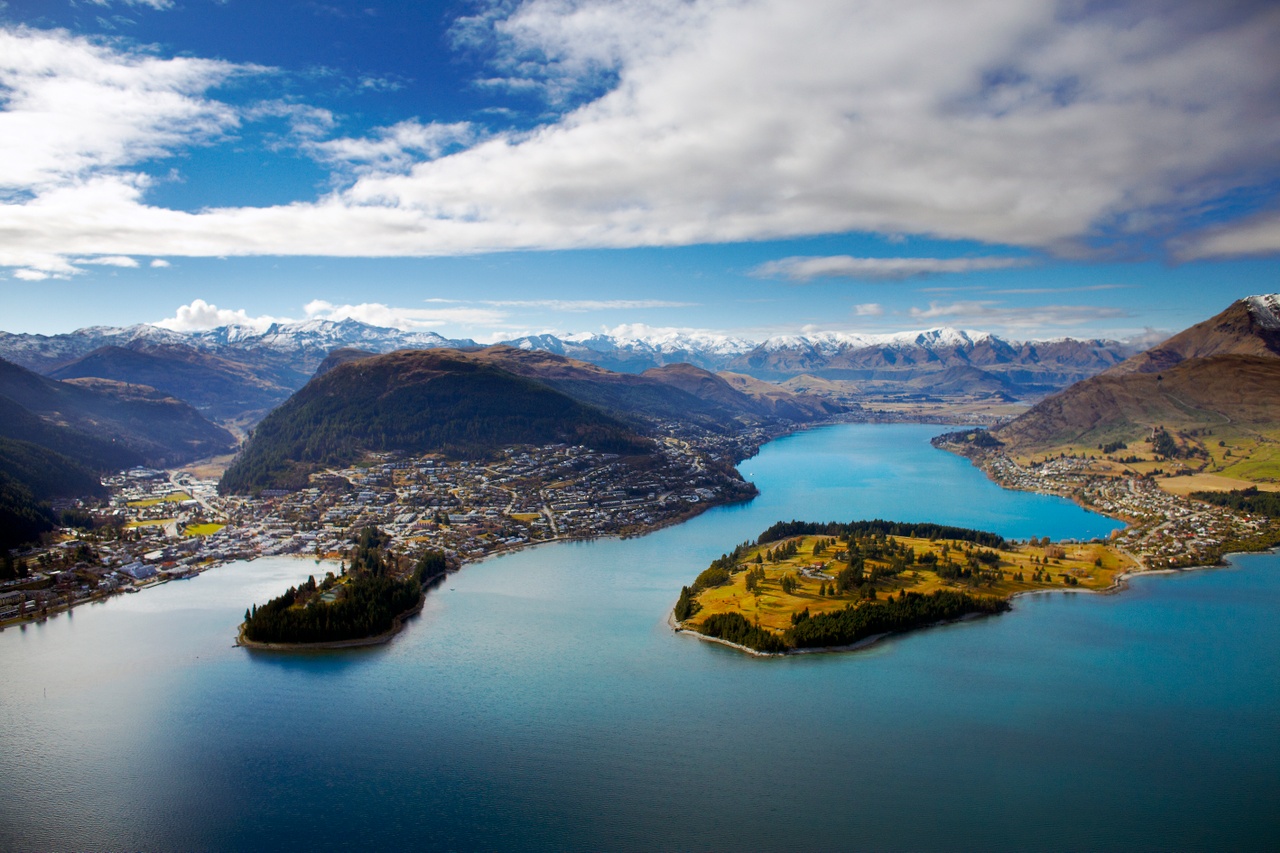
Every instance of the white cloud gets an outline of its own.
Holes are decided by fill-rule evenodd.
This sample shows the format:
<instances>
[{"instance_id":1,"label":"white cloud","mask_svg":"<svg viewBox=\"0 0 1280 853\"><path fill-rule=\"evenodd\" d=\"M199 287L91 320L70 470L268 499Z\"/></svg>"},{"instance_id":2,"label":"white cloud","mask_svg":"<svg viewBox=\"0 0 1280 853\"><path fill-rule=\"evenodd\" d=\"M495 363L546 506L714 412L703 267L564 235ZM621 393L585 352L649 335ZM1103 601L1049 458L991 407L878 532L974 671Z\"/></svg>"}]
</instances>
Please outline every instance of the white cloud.
<instances>
[{"instance_id":1,"label":"white cloud","mask_svg":"<svg viewBox=\"0 0 1280 853\"><path fill-rule=\"evenodd\" d=\"M455 324L466 325L499 325L507 319L507 313L485 308L448 308L442 307L425 309L390 306L380 303L371 303L335 305L324 300L314 300L303 307L308 318L338 321L352 319L371 325L410 331L434 330L438 327Z\"/></svg>"},{"instance_id":2,"label":"white cloud","mask_svg":"<svg viewBox=\"0 0 1280 853\"><path fill-rule=\"evenodd\" d=\"M201 97L205 91L237 73L242 67L220 61L182 57L162 59L144 52L125 52L59 30L45 31L22 28L0 29L0 95L4 108L0 113L0 190L38 194L47 189L77 183L100 171L132 165L191 145L210 142L237 125L236 112L227 105Z\"/></svg>"},{"instance_id":3,"label":"white cloud","mask_svg":"<svg viewBox=\"0 0 1280 853\"><path fill-rule=\"evenodd\" d=\"M280 318L265 316L251 317L242 309L234 310L222 309L202 299L197 298L190 303L179 307L174 316L151 324L156 326L174 331L184 332L205 330L227 325L244 325L262 332L274 322L288 322Z\"/></svg>"},{"instance_id":4,"label":"white cloud","mask_svg":"<svg viewBox=\"0 0 1280 853\"><path fill-rule=\"evenodd\" d=\"M986 330L1022 332L1026 331L1079 326L1100 321L1130 317L1129 311L1121 308L1079 305L1011 306L995 300L972 300L947 303L930 302L928 309L913 307L907 312L913 320L930 322L940 320L968 325Z\"/></svg>"},{"instance_id":5,"label":"white cloud","mask_svg":"<svg viewBox=\"0 0 1280 853\"><path fill-rule=\"evenodd\" d=\"M447 148L469 142L474 136L470 123L438 123L422 124L415 120L407 120L389 127L377 128L372 136L360 138L341 138L314 142L304 146L304 150L323 162L362 171L401 171L422 160L438 158Z\"/></svg>"},{"instance_id":6,"label":"white cloud","mask_svg":"<svg viewBox=\"0 0 1280 853\"><path fill-rule=\"evenodd\" d=\"M1138 285L1120 284L1101 284L1067 287L1047 287L992 289L986 291L993 294L1012 295L1018 294L1025 295L1082 292L1093 292L1124 289L1134 289ZM928 289L940 293L947 289L941 288Z\"/></svg>"},{"instance_id":7,"label":"white cloud","mask_svg":"<svg viewBox=\"0 0 1280 853\"><path fill-rule=\"evenodd\" d=\"M128 6L146 6L156 10L166 10L172 8L174 4L173 0L114 0ZM89 0L96 5L105 6L112 5L113 0L94 0Z\"/></svg>"},{"instance_id":8,"label":"white cloud","mask_svg":"<svg viewBox=\"0 0 1280 853\"><path fill-rule=\"evenodd\" d=\"M149 265L152 268L167 268L171 266L170 262L164 259L156 258L151 261Z\"/></svg>"},{"instance_id":9,"label":"white cloud","mask_svg":"<svg viewBox=\"0 0 1280 853\"><path fill-rule=\"evenodd\" d=\"M499 307L540 308L555 311L575 313L604 310L621 310L694 307L697 303L662 300L628 300L624 299L604 300L493 300L480 303Z\"/></svg>"},{"instance_id":10,"label":"white cloud","mask_svg":"<svg viewBox=\"0 0 1280 853\"><path fill-rule=\"evenodd\" d=\"M123 268L137 268L140 264L132 257L115 255L117 256L102 256L91 258L79 258L73 262L78 265L92 265L109 266Z\"/></svg>"},{"instance_id":11,"label":"white cloud","mask_svg":"<svg viewBox=\"0 0 1280 853\"><path fill-rule=\"evenodd\" d=\"M1063 5L1055 1L779 0L527 0L476 16L458 41L493 49L497 77L534 84L575 107L544 127L474 140L458 127L405 120L364 138L323 139L329 131L318 112L297 136L341 173L360 176L319 199L261 208L219 208L192 213L150 206L141 164L221 139L243 121L236 109L208 97L212 88L234 75L262 70L202 58L165 59L114 43L96 43L58 31L0 29L0 251L11 265L39 269L46 258L100 255L229 256L247 255L424 256L510 249L679 245L853 231L929 235L1072 252L1107 235L1177 233L1178 214L1241 188L1265 186L1279 171L1280 6L1233 7L1169 2ZM1209 241L1201 251L1236 252L1273 244L1269 225Z\"/></svg>"},{"instance_id":12,"label":"white cloud","mask_svg":"<svg viewBox=\"0 0 1280 853\"><path fill-rule=\"evenodd\" d=\"M945 259L918 257L856 257L841 255L821 257L790 257L761 264L751 271L752 275L764 278L785 278L793 281L806 282L816 278L846 278L876 281L888 280L893 281L946 273L956 273L1013 268L1027 265L1029 261L1020 258L998 257L978 257Z\"/></svg>"},{"instance_id":13,"label":"white cloud","mask_svg":"<svg viewBox=\"0 0 1280 853\"><path fill-rule=\"evenodd\" d=\"M42 270L26 268L20 268L13 271L13 276L18 279L28 281L39 281L49 279L53 274Z\"/></svg>"},{"instance_id":14,"label":"white cloud","mask_svg":"<svg viewBox=\"0 0 1280 853\"><path fill-rule=\"evenodd\" d=\"M854 306L854 311L855 315L860 317L881 316L885 313L883 306L878 303L862 303Z\"/></svg>"},{"instance_id":15,"label":"white cloud","mask_svg":"<svg viewBox=\"0 0 1280 853\"><path fill-rule=\"evenodd\" d=\"M1175 244L1175 255L1184 261L1280 254L1280 211L1273 211L1192 236Z\"/></svg>"}]
</instances>

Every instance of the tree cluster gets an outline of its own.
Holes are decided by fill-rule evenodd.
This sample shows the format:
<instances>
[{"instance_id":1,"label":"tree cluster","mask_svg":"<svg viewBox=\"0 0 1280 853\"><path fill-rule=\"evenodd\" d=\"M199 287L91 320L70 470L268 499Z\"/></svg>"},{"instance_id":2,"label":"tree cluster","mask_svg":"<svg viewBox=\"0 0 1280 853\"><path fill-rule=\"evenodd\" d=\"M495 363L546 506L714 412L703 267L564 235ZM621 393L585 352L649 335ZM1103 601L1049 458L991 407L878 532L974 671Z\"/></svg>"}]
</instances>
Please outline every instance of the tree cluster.
<instances>
[{"instance_id":1,"label":"tree cluster","mask_svg":"<svg viewBox=\"0 0 1280 853\"><path fill-rule=\"evenodd\" d=\"M931 523L915 523L897 522L876 519L842 523L836 522L820 523L799 521L777 522L761 534L757 541L764 544L804 535L817 535L833 537L845 540L869 537L873 535L929 539L941 539L966 541L989 548L1002 549L1008 544L1004 538L994 533Z\"/></svg>"},{"instance_id":2,"label":"tree cluster","mask_svg":"<svg viewBox=\"0 0 1280 853\"><path fill-rule=\"evenodd\" d=\"M799 648L810 648L848 645L877 634L906 630L938 622L952 620L971 613L998 613L1009 609L1009 603L992 597L978 596L947 590L939 590L927 595L903 591L897 596L891 596L883 603L864 603L858 606L850 605L839 611L814 615L799 622L786 632L785 640L788 645Z\"/></svg>"},{"instance_id":3,"label":"tree cluster","mask_svg":"<svg viewBox=\"0 0 1280 853\"><path fill-rule=\"evenodd\" d=\"M1192 498L1239 511L1271 517L1280 517L1280 492L1259 491L1255 486L1240 490L1224 491L1198 491L1190 493Z\"/></svg>"},{"instance_id":4,"label":"tree cluster","mask_svg":"<svg viewBox=\"0 0 1280 853\"><path fill-rule=\"evenodd\" d=\"M787 645L783 638L768 630L752 624L738 612L729 612L711 615L698 626L699 632L711 637L718 638L762 652L771 653L780 653L786 651Z\"/></svg>"},{"instance_id":5,"label":"tree cluster","mask_svg":"<svg viewBox=\"0 0 1280 853\"><path fill-rule=\"evenodd\" d=\"M283 643L315 643L367 638L390 631L397 618L417 607L423 595L423 587L444 574L449 567L443 553L428 550L418 558L409 577L404 577L398 560L386 551L391 539L378 528L366 527L358 536L343 583L331 573L318 585L313 575L308 581L260 607L255 606L245 614L245 637L256 642ZM322 596L332 590L337 599L326 602Z\"/></svg>"}]
</instances>

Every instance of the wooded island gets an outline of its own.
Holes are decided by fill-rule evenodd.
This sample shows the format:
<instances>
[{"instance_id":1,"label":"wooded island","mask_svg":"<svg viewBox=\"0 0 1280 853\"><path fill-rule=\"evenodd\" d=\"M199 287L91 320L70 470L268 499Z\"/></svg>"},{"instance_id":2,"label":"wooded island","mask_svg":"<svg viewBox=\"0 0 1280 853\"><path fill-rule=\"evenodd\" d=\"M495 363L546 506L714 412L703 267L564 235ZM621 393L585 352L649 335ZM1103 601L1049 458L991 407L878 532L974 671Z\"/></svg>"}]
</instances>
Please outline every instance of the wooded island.
<instances>
[{"instance_id":1,"label":"wooded island","mask_svg":"<svg viewBox=\"0 0 1280 853\"><path fill-rule=\"evenodd\" d=\"M933 524L911 524L876 520L847 523L778 522L753 542L745 542L716 560L682 591L672 614L679 628L764 654L854 646L874 637L967 617L1004 612L1014 594L1047 589L1105 589L1114 586L1118 574L1139 568L1130 557L1103 543L1051 543L1047 537L1014 543L992 533Z\"/></svg>"},{"instance_id":2,"label":"wooded island","mask_svg":"<svg viewBox=\"0 0 1280 853\"><path fill-rule=\"evenodd\" d=\"M426 587L447 572L446 556L437 551L426 551L412 564L386 550L391 538L375 527L363 528L349 563L338 576L331 572L318 584L313 575L305 583L262 605L246 610L239 640L242 646L280 648L319 648L328 645L357 645L384 642L398 631L404 618L421 608Z\"/></svg>"}]
</instances>

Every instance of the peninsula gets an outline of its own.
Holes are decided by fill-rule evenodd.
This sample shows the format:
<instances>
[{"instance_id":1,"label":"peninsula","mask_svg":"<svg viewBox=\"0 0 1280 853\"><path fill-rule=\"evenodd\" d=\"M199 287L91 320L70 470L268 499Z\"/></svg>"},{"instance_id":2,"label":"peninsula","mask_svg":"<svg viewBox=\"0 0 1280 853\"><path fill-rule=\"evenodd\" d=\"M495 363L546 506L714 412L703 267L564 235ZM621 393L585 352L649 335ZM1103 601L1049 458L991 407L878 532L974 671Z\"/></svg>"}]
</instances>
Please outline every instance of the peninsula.
<instances>
[{"instance_id":1,"label":"peninsula","mask_svg":"<svg viewBox=\"0 0 1280 853\"><path fill-rule=\"evenodd\" d=\"M412 564L387 549L391 538L375 527L366 527L360 534L349 566L344 565L340 577L331 572L318 584L314 577L262 606L248 609L237 640L240 646L278 650L333 648L375 644L386 642L402 628L405 618L421 609L427 587L445 574L449 563L440 551L426 551Z\"/></svg>"},{"instance_id":2,"label":"peninsula","mask_svg":"<svg viewBox=\"0 0 1280 853\"><path fill-rule=\"evenodd\" d=\"M874 520L845 523L780 522L716 560L682 591L672 614L678 629L762 655L857 648L886 635L946 622L1007 611L1014 595L1056 589L1106 590L1116 586L1124 573L1140 569L1134 558L1099 541L1054 543L1045 538L1016 543L992 533L933 524L915 524Z\"/></svg>"}]
</instances>

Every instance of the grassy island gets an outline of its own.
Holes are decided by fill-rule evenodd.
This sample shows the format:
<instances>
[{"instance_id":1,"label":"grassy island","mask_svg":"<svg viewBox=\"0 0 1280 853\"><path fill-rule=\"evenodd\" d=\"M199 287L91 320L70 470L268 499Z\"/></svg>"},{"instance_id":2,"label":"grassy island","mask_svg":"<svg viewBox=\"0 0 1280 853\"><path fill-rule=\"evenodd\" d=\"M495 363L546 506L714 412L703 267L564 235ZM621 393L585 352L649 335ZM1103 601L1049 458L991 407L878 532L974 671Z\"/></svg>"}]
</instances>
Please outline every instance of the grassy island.
<instances>
[{"instance_id":1,"label":"grassy island","mask_svg":"<svg viewBox=\"0 0 1280 853\"><path fill-rule=\"evenodd\" d=\"M1051 543L1047 537L1018 543L987 532L929 524L907 524L877 520L848 523L782 522L717 559L682 591L672 614L679 628L766 654L852 646L878 636L972 616L1003 612L1014 594L1051 589L1106 589L1116 584L1116 576L1138 565L1124 553L1101 543Z\"/></svg>"},{"instance_id":2,"label":"grassy island","mask_svg":"<svg viewBox=\"0 0 1280 853\"><path fill-rule=\"evenodd\" d=\"M362 530L348 568L338 577L331 572L318 584L314 577L260 607L255 605L248 611L240 632L241 645L277 648L312 648L386 641L399 629L404 618L421 607L426 586L447 572L445 556L437 551L426 551L410 568L404 561L386 550L390 537L371 526Z\"/></svg>"}]
</instances>

